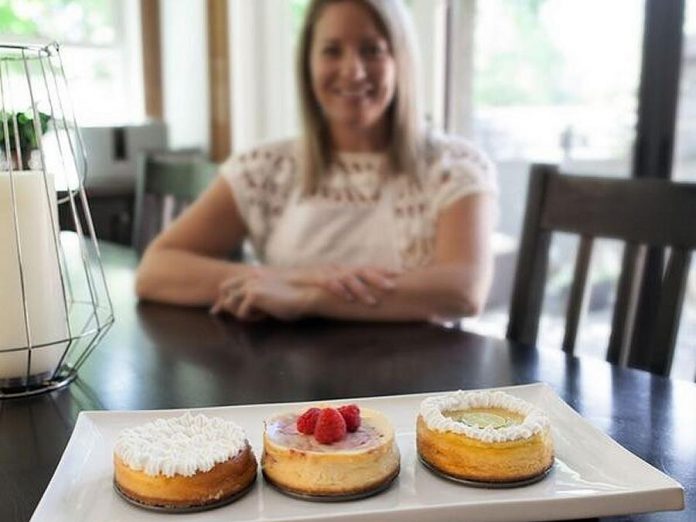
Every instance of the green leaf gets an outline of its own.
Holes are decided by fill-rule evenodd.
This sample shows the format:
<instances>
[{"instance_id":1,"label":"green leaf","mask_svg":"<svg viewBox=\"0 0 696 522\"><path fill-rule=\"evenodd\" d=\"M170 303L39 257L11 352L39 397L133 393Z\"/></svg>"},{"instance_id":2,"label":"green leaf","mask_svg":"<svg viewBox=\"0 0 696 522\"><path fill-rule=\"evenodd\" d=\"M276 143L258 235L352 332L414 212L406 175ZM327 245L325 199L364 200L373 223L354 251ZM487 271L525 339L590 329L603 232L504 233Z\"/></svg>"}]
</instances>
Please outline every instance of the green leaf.
<instances>
[{"instance_id":1,"label":"green leaf","mask_svg":"<svg viewBox=\"0 0 696 522\"><path fill-rule=\"evenodd\" d=\"M38 148L38 141L35 130L34 121L34 112L28 109L27 111L15 113L7 112L0 112L0 150L5 152L5 120L7 123L7 139L11 151L15 151L17 140L15 136L15 127L18 133L18 139L20 147L24 152ZM45 113L38 111L40 133L43 134L47 131L51 116Z\"/></svg>"}]
</instances>

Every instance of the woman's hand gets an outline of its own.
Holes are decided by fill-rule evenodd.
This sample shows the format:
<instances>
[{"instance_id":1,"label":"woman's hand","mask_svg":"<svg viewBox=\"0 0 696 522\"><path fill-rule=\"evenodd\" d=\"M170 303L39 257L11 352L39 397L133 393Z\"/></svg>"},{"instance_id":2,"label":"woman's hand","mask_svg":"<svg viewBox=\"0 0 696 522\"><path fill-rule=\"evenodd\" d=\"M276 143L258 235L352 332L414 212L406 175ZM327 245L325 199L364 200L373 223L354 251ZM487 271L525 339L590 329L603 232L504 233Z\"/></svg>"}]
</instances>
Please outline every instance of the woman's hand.
<instances>
[{"instance_id":1,"label":"woman's hand","mask_svg":"<svg viewBox=\"0 0 696 522\"><path fill-rule=\"evenodd\" d=\"M395 288L394 279L400 272L372 266L343 267L331 265L322 267L290 269L258 268L247 274L233 277L225 281L220 287L218 296L210 311L214 314L225 312L243 320L257 320L269 316L284 320L294 320L306 314L312 298L316 296L317 291L324 290L347 301L373 306L378 304L380 295Z\"/></svg>"},{"instance_id":2,"label":"woman's hand","mask_svg":"<svg viewBox=\"0 0 696 522\"><path fill-rule=\"evenodd\" d=\"M242 320L258 320L269 316L282 320L289 321L297 319L305 315L313 295L317 288L293 283L274 270L260 269L246 275L233 277L221 284L219 295L211 310L213 314L226 312Z\"/></svg>"},{"instance_id":3,"label":"woman's hand","mask_svg":"<svg viewBox=\"0 0 696 522\"><path fill-rule=\"evenodd\" d=\"M318 267L291 269L283 271L284 277L291 283L302 285L310 285L320 287L349 302L357 301L370 305L376 305L378 301L378 295L387 291L393 290L396 286L395 279L401 272L374 266L350 266L328 265Z\"/></svg>"}]
</instances>

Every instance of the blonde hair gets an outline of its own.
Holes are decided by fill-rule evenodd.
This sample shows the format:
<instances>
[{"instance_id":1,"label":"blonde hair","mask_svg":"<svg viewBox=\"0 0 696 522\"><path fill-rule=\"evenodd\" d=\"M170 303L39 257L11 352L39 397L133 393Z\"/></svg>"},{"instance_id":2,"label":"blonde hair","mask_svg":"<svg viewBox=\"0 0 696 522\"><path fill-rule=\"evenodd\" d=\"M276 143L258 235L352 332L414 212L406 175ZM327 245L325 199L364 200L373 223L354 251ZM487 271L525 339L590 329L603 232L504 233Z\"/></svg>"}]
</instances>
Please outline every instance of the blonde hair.
<instances>
[{"instance_id":1,"label":"blonde hair","mask_svg":"<svg viewBox=\"0 0 696 522\"><path fill-rule=\"evenodd\" d=\"M375 16L378 27L387 39L396 67L396 87L393 100L387 111L389 134L387 153L389 171L395 174L405 174L420 177L423 142L416 82L416 47L412 23L402 0L312 0L308 7L300 37L297 53L296 69L302 130L303 175L302 186L304 194L313 194L317 191L321 175L331 164L334 158L326 121L313 91L310 66L310 56L316 23L327 5L348 1L361 3Z\"/></svg>"}]
</instances>

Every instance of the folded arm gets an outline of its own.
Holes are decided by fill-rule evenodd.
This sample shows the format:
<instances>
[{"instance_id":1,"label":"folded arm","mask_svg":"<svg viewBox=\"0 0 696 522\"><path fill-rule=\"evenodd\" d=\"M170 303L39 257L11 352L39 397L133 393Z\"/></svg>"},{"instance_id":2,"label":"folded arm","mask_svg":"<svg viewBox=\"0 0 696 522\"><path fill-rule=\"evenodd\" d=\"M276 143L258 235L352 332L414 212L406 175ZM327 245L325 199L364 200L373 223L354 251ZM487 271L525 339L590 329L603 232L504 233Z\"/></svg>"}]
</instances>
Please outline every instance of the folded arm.
<instances>
[{"instance_id":1,"label":"folded arm","mask_svg":"<svg viewBox=\"0 0 696 522\"><path fill-rule=\"evenodd\" d=\"M221 283L230 277L247 275L255 269L250 266L225 260L226 256L241 244L246 234L246 228L237 208L233 195L224 179L220 176L196 201L148 246L141 261L136 278L136 292L139 298L175 304L197 306L208 305L215 300Z\"/></svg>"},{"instance_id":2,"label":"folded arm","mask_svg":"<svg viewBox=\"0 0 696 522\"><path fill-rule=\"evenodd\" d=\"M358 301L344 301L320 287L313 290L307 302L305 315L331 317L344 319L393 321L434 320L474 315L480 312L484 301L483 292L474 288L480 281L475 271L457 264L435 265L405 273L397 278L394 290L388 291L375 291L378 295L376 305L367 305Z\"/></svg>"}]
</instances>

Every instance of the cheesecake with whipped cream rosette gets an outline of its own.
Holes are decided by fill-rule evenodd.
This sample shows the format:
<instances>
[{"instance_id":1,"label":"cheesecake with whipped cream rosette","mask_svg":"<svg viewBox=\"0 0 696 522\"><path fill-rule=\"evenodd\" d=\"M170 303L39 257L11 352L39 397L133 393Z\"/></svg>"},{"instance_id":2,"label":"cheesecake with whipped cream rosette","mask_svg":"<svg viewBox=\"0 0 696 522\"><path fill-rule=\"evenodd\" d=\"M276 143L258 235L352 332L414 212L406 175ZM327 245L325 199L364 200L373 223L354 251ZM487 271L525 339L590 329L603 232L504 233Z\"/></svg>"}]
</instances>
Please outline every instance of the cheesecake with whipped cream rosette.
<instances>
[{"instance_id":1,"label":"cheesecake with whipped cream rosette","mask_svg":"<svg viewBox=\"0 0 696 522\"><path fill-rule=\"evenodd\" d=\"M458 391L449 394L427 398L422 402L417 420L417 449L419 457L427 466L442 475L457 480L497 485L529 482L542 478L554 464L554 450L549 419L541 409L521 399L500 391Z\"/></svg>"},{"instance_id":2,"label":"cheesecake with whipped cream rosette","mask_svg":"<svg viewBox=\"0 0 696 522\"><path fill-rule=\"evenodd\" d=\"M333 499L366 496L386 489L400 471L400 456L392 425L383 414L377 411L351 404L336 408L328 406L311 408L301 411L279 414L266 420L263 444L262 468L265 479L282 491L295 496L329 500Z\"/></svg>"},{"instance_id":3,"label":"cheesecake with whipped cream rosette","mask_svg":"<svg viewBox=\"0 0 696 522\"><path fill-rule=\"evenodd\" d=\"M123 430L119 435L114 450L114 483L119 493L134 503L146 507L162 508L174 510L198 508L230 502L248 490L256 478L257 462L243 430L232 421L187 413L179 417L156 420L143 425Z\"/></svg>"}]
</instances>

